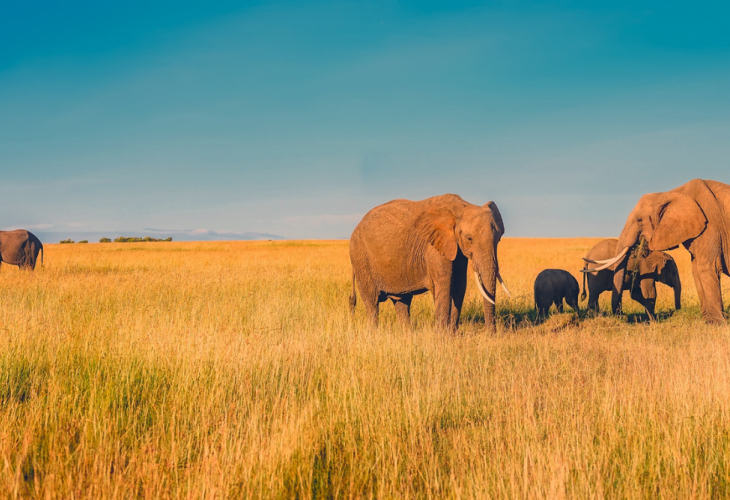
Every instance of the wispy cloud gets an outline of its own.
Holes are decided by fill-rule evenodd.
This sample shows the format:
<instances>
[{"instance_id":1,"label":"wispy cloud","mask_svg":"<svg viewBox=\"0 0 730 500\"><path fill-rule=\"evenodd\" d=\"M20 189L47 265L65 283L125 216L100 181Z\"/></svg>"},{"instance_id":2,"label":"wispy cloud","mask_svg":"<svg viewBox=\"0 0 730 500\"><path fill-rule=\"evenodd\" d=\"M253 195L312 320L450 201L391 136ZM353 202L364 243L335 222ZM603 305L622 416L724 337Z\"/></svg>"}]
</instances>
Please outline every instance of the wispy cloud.
<instances>
[{"instance_id":1,"label":"wispy cloud","mask_svg":"<svg viewBox=\"0 0 730 500\"><path fill-rule=\"evenodd\" d=\"M10 226L3 229L4 231L19 229L47 229L52 227L55 225L48 223L39 223L41 224L37 224L18 226Z\"/></svg>"},{"instance_id":2,"label":"wispy cloud","mask_svg":"<svg viewBox=\"0 0 730 500\"><path fill-rule=\"evenodd\" d=\"M341 214L337 215L331 214L303 216L294 216L285 218L285 221L292 224L314 226L327 226L343 224L355 224L361 220L364 214L360 213L356 213L352 214Z\"/></svg>"}]
</instances>

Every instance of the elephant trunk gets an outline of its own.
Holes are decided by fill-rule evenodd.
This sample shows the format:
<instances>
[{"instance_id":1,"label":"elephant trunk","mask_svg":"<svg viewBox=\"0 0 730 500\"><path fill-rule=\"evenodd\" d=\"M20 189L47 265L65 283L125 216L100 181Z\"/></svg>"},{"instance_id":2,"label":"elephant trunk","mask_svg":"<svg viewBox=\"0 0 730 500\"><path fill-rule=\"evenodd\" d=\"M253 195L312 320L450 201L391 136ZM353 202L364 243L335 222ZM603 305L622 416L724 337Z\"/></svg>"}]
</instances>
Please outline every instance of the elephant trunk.
<instances>
[{"instance_id":1,"label":"elephant trunk","mask_svg":"<svg viewBox=\"0 0 730 500\"><path fill-rule=\"evenodd\" d=\"M623 230L618 240L616 253L619 254L625 250L623 258L616 263L614 274L612 298L612 310L614 314L622 314L622 308L621 302L629 257L629 251L638 243L640 234L638 227L634 227L634 224L628 225Z\"/></svg>"},{"instance_id":2,"label":"elephant trunk","mask_svg":"<svg viewBox=\"0 0 730 500\"><path fill-rule=\"evenodd\" d=\"M614 273L612 297L612 304L611 308L614 314L622 314L622 292L623 292L625 276L628 262L628 259L624 259L617 267Z\"/></svg>"},{"instance_id":3,"label":"elephant trunk","mask_svg":"<svg viewBox=\"0 0 730 500\"><path fill-rule=\"evenodd\" d=\"M495 258L489 258L481 263L475 263L474 267L477 280L477 284L483 296L483 303L485 322L485 326L493 331L496 327L495 304L496 300L496 286L498 266Z\"/></svg>"}]
</instances>

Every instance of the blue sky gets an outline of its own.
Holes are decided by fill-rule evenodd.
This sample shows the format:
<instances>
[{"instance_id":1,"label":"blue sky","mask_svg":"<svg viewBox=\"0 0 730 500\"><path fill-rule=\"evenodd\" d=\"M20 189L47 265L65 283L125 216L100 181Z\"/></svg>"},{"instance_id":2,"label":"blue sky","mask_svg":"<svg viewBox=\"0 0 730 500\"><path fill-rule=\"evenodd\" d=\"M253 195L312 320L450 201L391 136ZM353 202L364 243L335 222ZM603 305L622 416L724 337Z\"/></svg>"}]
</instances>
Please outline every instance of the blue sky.
<instances>
[{"instance_id":1,"label":"blue sky","mask_svg":"<svg viewBox=\"0 0 730 500\"><path fill-rule=\"evenodd\" d=\"M0 8L0 228L26 227L34 231L108 231L112 234L155 230L277 233L292 238L346 238L367 209L394 198L417 199L452 191L475 203L496 200L504 216L508 236L616 236L641 193L668 190L698 176L730 183L730 8L719 2L310 2L1 2Z\"/></svg>"}]
</instances>

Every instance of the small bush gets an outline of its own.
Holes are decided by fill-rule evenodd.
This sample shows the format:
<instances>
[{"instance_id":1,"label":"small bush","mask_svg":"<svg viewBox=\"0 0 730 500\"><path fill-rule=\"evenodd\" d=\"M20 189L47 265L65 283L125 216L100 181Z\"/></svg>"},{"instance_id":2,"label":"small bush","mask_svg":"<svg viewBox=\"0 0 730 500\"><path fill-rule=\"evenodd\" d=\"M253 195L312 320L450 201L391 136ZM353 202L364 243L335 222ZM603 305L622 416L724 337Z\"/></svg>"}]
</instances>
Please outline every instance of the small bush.
<instances>
[{"instance_id":1,"label":"small bush","mask_svg":"<svg viewBox=\"0 0 730 500\"><path fill-rule=\"evenodd\" d=\"M71 244L75 243L75 241L71 239L65 239L67 240L62 240L58 243L63 244Z\"/></svg>"},{"instance_id":2,"label":"small bush","mask_svg":"<svg viewBox=\"0 0 730 500\"><path fill-rule=\"evenodd\" d=\"M81 244L88 243L88 240L81 240L77 243Z\"/></svg>"},{"instance_id":3,"label":"small bush","mask_svg":"<svg viewBox=\"0 0 730 500\"><path fill-rule=\"evenodd\" d=\"M164 239L159 239L148 236L142 237L127 237L121 236L114 239L114 242L161 242L165 241L169 242L172 241L172 236Z\"/></svg>"},{"instance_id":4,"label":"small bush","mask_svg":"<svg viewBox=\"0 0 730 500\"><path fill-rule=\"evenodd\" d=\"M98 241L101 243L108 243L112 241L110 238L103 237Z\"/></svg>"}]
</instances>

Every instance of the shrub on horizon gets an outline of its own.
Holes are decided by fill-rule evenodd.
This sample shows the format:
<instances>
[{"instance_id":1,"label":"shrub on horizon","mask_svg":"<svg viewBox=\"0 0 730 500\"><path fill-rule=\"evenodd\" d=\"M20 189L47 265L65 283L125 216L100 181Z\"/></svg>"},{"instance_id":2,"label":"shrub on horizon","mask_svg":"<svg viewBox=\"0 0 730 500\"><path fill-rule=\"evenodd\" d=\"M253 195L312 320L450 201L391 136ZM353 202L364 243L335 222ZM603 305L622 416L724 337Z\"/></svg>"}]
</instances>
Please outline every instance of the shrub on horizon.
<instances>
[{"instance_id":1,"label":"shrub on horizon","mask_svg":"<svg viewBox=\"0 0 730 500\"><path fill-rule=\"evenodd\" d=\"M74 240L70 239L65 239L67 240L62 240L58 243L63 244L70 244L75 243Z\"/></svg>"},{"instance_id":2,"label":"shrub on horizon","mask_svg":"<svg viewBox=\"0 0 730 500\"><path fill-rule=\"evenodd\" d=\"M108 243L112 241L110 238L103 237L98 241L101 243Z\"/></svg>"},{"instance_id":3,"label":"shrub on horizon","mask_svg":"<svg viewBox=\"0 0 730 500\"><path fill-rule=\"evenodd\" d=\"M148 236L142 237L128 237L120 236L116 238L115 237L114 242L161 242L168 241L166 242L172 241L172 236L164 239L159 239Z\"/></svg>"}]
</instances>

